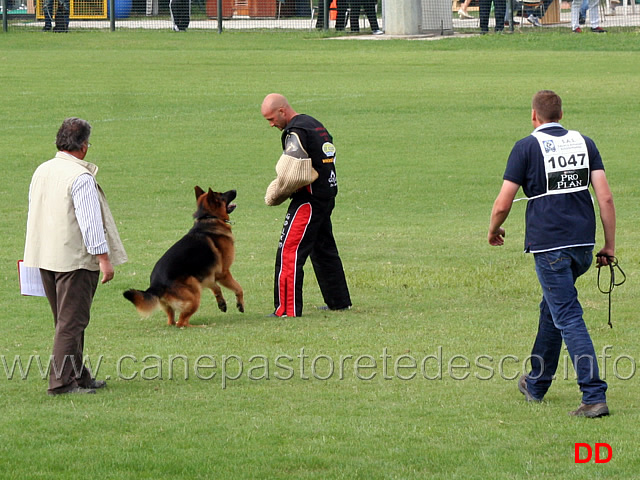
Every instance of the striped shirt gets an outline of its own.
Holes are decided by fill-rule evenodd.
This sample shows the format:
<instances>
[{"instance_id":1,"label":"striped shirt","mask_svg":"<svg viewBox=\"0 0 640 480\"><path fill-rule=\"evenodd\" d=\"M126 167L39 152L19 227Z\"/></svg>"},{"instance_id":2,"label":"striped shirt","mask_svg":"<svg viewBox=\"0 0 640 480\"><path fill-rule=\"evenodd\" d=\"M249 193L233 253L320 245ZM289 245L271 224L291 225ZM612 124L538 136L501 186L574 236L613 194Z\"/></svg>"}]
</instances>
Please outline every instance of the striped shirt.
<instances>
[{"instance_id":1,"label":"striped shirt","mask_svg":"<svg viewBox=\"0 0 640 480\"><path fill-rule=\"evenodd\" d=\"M98 196L97 187L94 177L89 174L82 174L77 177L73 183L71 192L76 216L82 235L85 246L89 254L96 255L108 253L108 245L105 236L101 210Z\"/></svg>"}]
</instances>

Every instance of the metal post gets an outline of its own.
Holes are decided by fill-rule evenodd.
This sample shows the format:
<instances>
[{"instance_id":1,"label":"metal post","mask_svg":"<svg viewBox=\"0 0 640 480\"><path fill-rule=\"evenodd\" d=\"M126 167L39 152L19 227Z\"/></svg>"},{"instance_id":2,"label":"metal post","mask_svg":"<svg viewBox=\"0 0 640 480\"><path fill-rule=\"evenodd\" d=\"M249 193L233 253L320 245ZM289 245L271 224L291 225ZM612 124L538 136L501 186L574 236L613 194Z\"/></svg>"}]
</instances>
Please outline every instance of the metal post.
<instances>
[{"instance_id":1,"label":"metal post","mask_svg":"<svg viewBox=\"0 0 640 480\"><path fill-rule=\"evenodd\" d=\"M2 20L3 26L3 31L6 32L8 31L8 19L7 4L7 0L3 0L1 1L2 7L2 12L3 22Z\"/></svg>"},{"instance_id":2,"label":"metal post","mask_svg":"<svg viewBox=\"0 0 640 480\"><path fill-rule=\"evenodd\" d=\"M508 0L509 6L510 4L509 21L509 29L512 33L514 30L514 6L515 4L514 0Z\"/></svg>"},{"instance_id":3,"label":"metal post","mask_svg":"<svg viewBox=\"0 0 640 480\"><path fill-rule=\"evenodd\" d=\"M329 28L329 1L331 0L323 0L322 4L323 12L323 30L328 32Z\"/></svg>"},{"instance_id":4,"label":"metal post","mask_svg":"<svg viewBox=\"0 0 640 480\"><path fill-rule=\"evenodd\" d=\"M115 0L108 0L109 1L110 17L110 31L114 32L116 28L115 17L116 17L115 8Z\"/></svg>"},{"instance_id":5,"label":"metal post","mask_svg":"<svg viewBox=\"0 0 640 480\"><path fill-rule=\"evenodd\" d=\"M222 0L217 0L217 29L219 34L223 33L222 32L222 22L223 18L222 11Z\"/></svg>"}]
</instances>

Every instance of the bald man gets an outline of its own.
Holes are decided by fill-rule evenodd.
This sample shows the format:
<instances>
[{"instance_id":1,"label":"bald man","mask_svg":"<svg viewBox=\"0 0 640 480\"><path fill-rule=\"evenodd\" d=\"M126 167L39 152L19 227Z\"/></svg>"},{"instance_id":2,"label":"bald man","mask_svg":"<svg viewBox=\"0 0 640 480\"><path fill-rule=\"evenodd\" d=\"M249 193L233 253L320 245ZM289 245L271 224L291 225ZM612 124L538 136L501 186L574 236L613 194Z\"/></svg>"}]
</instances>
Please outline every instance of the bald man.
<instances>
[{"instance_id":1,"label":"bald man","mask_svg":"<svg viewBox=\"0 0 640 480\"><path fill-rule=\"evenodd\" d=\"M319 308L329 310L348 310L351 306L351 300L342 264L333 235L331 217L338 189L335 165L336 153L332 137L322 124L311 116L296 113L284 96L274 93L266 95L260 111L271 127L276 127L282 131L281 141L283 152L276 166L277 177L268 187L264 201L269 206L279 205L291 198L279 241L276 259L274 289L274 312L270 315L280 317L296 317L302 315L303 305L302 291L304 274L303 269L306 259L310 256L317 280L326 305Z\"/></svg>"}]
</instances>

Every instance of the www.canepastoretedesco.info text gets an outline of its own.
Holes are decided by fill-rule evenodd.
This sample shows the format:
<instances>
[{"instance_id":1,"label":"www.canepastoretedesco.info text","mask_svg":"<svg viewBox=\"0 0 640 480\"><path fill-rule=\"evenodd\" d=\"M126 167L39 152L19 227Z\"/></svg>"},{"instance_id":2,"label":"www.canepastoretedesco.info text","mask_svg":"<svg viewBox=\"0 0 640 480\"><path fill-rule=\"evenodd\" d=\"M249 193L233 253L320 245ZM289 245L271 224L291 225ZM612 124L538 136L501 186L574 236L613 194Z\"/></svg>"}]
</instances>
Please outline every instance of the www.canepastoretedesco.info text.
<instances>
[{"instance_id":1,"label":"www.canepastoretedesco.info text","mask_svg":"<svg viewBox=\"0 0 640 480\"><path fill-rule=\"evenodd\" d=\"M83 361L97 379L102 372L108 371L104 377L108 380L114 377L121 380L187 380L218 381L224 390L230 383L244 378L254 381L272 380L285 381L294 379L323 381L353 379L368 381L376 379L408 381L417 380L442 380L446 377L461 381L469 379L486 380L497 378L510 381L530 371L531 356L477 354L469 355L445 352L443 347L439 345L432 354L416 355L410 353L390 354L388 347L381 348L381 354L309 354L303 346L296 355L284 354L271 355L255 354L250 356L233 354L167 355L147 354L143 355L125 354L112 361L105 355L84 356ZM27 356L17 355L0 355L0 360L7 380L19 379L24 380L33 375L46 379L50 374L59 375L65 365L56 365L50 357L31 354ZM632 356L626 354L612 355L612 346L606 345L596 357L601 378L606 379L608 371L620 380L630 380L635 376L636 362ZM570 357L566 353L560 360L555 376L567 379L575 377ZM596 363L590 358L577 358L576 362L586 362L593 367ZM72 358L64 357L73 368L78 368Z\"/></svg>"}]
</instances>

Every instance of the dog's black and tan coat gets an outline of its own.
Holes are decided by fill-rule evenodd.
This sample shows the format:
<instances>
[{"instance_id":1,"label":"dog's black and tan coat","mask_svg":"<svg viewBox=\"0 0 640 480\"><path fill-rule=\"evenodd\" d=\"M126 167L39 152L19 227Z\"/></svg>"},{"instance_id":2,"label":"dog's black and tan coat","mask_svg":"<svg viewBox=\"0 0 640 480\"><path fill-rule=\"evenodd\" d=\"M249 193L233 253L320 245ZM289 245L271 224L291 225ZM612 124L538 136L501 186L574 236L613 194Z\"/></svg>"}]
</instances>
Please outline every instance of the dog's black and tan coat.
<instances>
[{"instance_id":1,"label":"dog's black and tan coat","mask_svg":"<svg viewBox=\"0 0 640 480\"><path fill-rule=\"evenodd\" d=\"M229 221L229 215L237 206L231 202L236 198L236 190L231 190L224 193L214 192L210 189L206 192L196 185L195 190L197 202L194 225L188 233L168 250L157 262L151 274L150 287L145 291L131 289L124 292L124 296L135 305L139 313L146 316L152 313L159 306L166 312L169 325L176 325L175 312L180 311L177 327L190 327L189 319L199 308L203 287L211 289L215 296L220 310L227 311L227 306L219 285L226 287L235 293L239 312L244 312L244 301L242 288L232 276L230 270L235 254L234 239Z\"/></svg>"}]
</instances>

